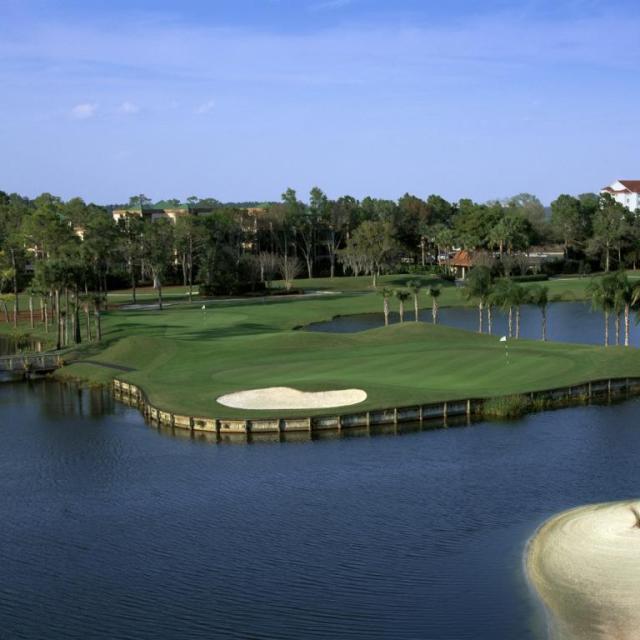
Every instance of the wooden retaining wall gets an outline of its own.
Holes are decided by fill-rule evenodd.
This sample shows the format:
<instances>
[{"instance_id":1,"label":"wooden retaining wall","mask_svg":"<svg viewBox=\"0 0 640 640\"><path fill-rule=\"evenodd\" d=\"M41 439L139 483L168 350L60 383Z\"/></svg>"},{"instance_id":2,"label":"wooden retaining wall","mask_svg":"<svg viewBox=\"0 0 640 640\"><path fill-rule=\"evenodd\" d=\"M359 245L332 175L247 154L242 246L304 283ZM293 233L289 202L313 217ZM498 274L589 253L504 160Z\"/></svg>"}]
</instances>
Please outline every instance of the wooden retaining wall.
<instances>
[{"instance_id":1,"label":"wooden retaining wall","mask_svg":"<svg viewBox=\"0 0 640 640\"><path fill-rule=\"evenodd\" d=\"M298 433L317 433L347 429L366 428L379 425L397 425L403 423L419 423L441 419L445 426L448 418L472 418L482 416L485 399L469 399L352 413L301 418L231 419L188 416L160 410L149 403L142 389L129 383L114 378L113 387L115 398L131 406L136 406L150 423L199 432L223 434ZM579 404L640 394L640 378L619 378L593 381L561 388L514 395L519 395L533 406L550 407L556 405Z\"/></svg>"}]
</instances>

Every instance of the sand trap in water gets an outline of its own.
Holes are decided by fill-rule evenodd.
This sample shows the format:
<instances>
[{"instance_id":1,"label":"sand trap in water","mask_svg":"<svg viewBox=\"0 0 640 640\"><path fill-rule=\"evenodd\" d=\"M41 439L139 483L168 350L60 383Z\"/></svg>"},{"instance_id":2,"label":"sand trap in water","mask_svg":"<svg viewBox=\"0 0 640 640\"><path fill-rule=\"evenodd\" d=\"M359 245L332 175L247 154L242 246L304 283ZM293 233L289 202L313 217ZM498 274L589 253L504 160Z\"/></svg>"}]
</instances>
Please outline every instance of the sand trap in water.
<instances>
[{"instance_id":1,"label":"sand trap in water","mask_svg":"<svg viewBox=\"0 0 640 640\"><path fill-rule=\"evenodd\" d=\"M350 389L315 392L306 392L287 387L272 387L266 388L242 391L224 395L217 398L217 402L228 407L253 410L304 409L331 408L352 405L362 402L368 397L365 391L358 389Z\"/></svg>"},{"instance_id":2,"label":"sand trap in water","mask_svg":"<svg viewBox=\"0 0 640 640\"><path fill-rule=\"evenodd\" d=\"M632 508L640 510L640 501L631 501L581 507L559 514L545 523L533 538L528 548L527 569L530 580L551 614L552 638L566 640L637 640L640 636L640 530Z\"/></svg>"}]
</instances>

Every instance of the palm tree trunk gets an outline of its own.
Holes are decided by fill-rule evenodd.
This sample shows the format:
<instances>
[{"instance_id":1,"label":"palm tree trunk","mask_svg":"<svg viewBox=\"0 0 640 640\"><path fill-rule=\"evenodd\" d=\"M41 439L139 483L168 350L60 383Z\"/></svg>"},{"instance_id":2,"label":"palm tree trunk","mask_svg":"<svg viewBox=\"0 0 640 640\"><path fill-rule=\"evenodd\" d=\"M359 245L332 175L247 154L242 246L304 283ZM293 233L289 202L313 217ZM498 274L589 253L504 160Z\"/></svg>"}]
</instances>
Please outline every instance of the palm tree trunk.
<instances>
[{"instance_id":1,"label":"palm tree trunk","mask_svg":"<svg viewBox=\"0 0 640 640\"><path fill-rule=\"evenodd\" d=\"M516 311L515 318L516 316L515 331L515 335L516 339L519 339L520 333L520 322L521 308L519 305L516 307Z\"/></svg>"},{"instance_id":2,"label":"palm tree trunk","mask_svg":"<svg viewBox=\"0 0 640 640\"><path fill-rule=\"evenodd\" d=\"M438 304L436 298L434 297L432 301L432 320L433 324L437 324L438 320Z\"/></svg>"},{"instance_id":3,"label":"palm tree trunk","mask_svg":"<svg viewBox=\"0 0 640 640\"><path fill-rule=\"evenodd\" d=\"M87 341L90 342L92 341L91 322L89 303L84 308L85 313L86 317L87 331Z\"/></svg>"},{"instance_id":4,"label":"palm tree trunk","mask_svg":"<svg viewBox=\"0 0 640 640\"><path fill-rule=\"evenodd\" d=\"M96 338L99 343L102 337L101 322L100 303L96 302L95 305L96 332Z\"/></svg>"},{"instance_id":5,"label":"palm tree trunk","mask_svg":"<svg viewBox=\"0 0 640 640\"><path fill-rule=\"evenodd\" d=\"M492 306L490 303L487 308L487 316L488 332L490 336L492 333Z\"/></svg>"},{"instance_id":6,"label":"palm tree trunk","mask_svg":"<svg viewBox=\"0 0 640 640\"><path fill-rule=\"evenodd\" d=\"M479 326L478 331L479 333L483 333L483 315L484 305L483 301L480 301L478 306L479 312Z\"/></svg>"},{"instance_id":7,"label":"palm tree trunk","mask_svg":"<svg viewBox=\"0 0 640 640\"><path fill-rule=\"evenodd\" d=\"M619 313L616 314L615 325L615 343L618 347L620 344L620 334L621 318Z\"/></svg>"},{"instance_id":8,"label":"palm tree trunk","mask_svg":"<svg viewBox=\"0 0 640 640\"><path fill-rule=\"evenodd\" d=\"M132 299L134 304L137 302L136 285L135 266L131 260L130 272L132 291Z\"/></svg>"},{"instance_id":9,"label":"palm tree trunk","mask_svg":"<svg viewBox=\"0 0 640 640\"><path fill-rule=\"evenodd\" d=\"M542 340L545 341L547 340L547 310L546 306L545 306L541 308L542 318Z\"/></svg>"},{"instance_id":10,"label":"palm tree trunk","mask_svg":"<svg viewBox=\"0 0 640 640\"><path fill-rule=\"evenodd\" d=\"M414 293L414 306L415 318L415 322L419 322L419 308L418 295Z\"/></svg>"},{"instance_id":11,"label":"palm tree trunk","mask_svg":"<svg viewBox=\"0 0 640 640\"><path fill-rule=\"evenodd\" d=\"M630 319L630 304L625 304L624 315L625 331L624 346L626 347L630 346L629 345Z\"/></svg>"},{"instance_id":12,"label":"palm tree trunk","mask_svg":"<svg viewBox=\"0 0 640 640\"><path fill-rule=\"evenodd\" d=\"M44 296L40 295L40 311L41 321L44 325L45 321L45 301Z\"/></svg>"},{"instance_id":13,"label":"palm tree trunk","mask_svg":"<svg viewBox=\"0 0 640 640\"><path fill-rule=\"evenodd\" d=\"M608 347L609 345L609 311L605 311L604 313L605 323L605 346Z\"/></svg>"},{"instance_id":14,"label":"palm tree trunk","mask_svg":"<svg viewBox=\"0 0 640 640\"><path fill-rule=\"evenodd\" d=\"M513 335L513 309L510 305L508 312L508 336L511 338Z\"/></svg>"},{"instance_id":15,"label":"palm tree trunk","mask_svg":"<svg viewBox=\"0 0 640 640\"><path fill-rule=\"evenodd\" d=\"M6 303L3 299L0 303L2 305L4 317L6 323L9 323L9 317L7 308L7 304Z\"/></svg>"},{"instance_id":16,"label":"palm tree trunk","mask_svg":"<svg viewBox=\"0 0 640 640\"><path fill-rule=\"evenodd\" d=\"M383 302L384 319L385 325L386 326L390 325L389 324L389 305L388 300L386 297Z\"/></svg>"},{"instance_id":17,"label":"palm tree trunk","mask_svg":"<svg viewBox=\"0 0 640 640\"><path fill-rule=\"evenodd\" d=\"M69 316L69 292L68 288L65 288L65 304L64 327L64 342L65 346L69 344L68 334Z\"/></svg>"},{"instance_id":18,"label":"palm tree trunk","mask_svg":"<svg viewBox=\"0 0 640 640\"><path fill-rule=\"evenodd\" d=\"M399 313L400 323L403 323L404 321L404 302L401 300L399 303Z\"/></svg>"},{"instance_id":19,"label":"palm tree trunk","mask_svg":"<svg viewBox=\"0 0 640 640\"><path fill-rule=\"evenodd\" d=\"M30 328L34 330L34 311L33 300L33 296L31 293L29 296L29 302L30 324Z\"/></svg>"},{"instance_id":20,"label":"palm tree trunk","mask_svg":"<svg viewBox=\"0 0 640 640\"><path fill-rule=\"evenodd\" d=\"M45 298L41 302L42 306L43 314L45 329L45 333L49 334L49 325L48 304Z\"/></svg>"},{"instance_id":21,"label":"palm tree trunk","mask_svg":"<svg viewBox=\"0 0 640 640\"><path fill-rule=\"evenodd\" d=\"M60 293L58 288L55 291L56 323L57 328L56 341L56 348L57 350L61 349L62 343L61 321L60 298Z\"/></svg>"},{"instance_id":22,"label":"palm tree trunk","mask_svg":"<svg viewBox=\"0 0 640 640\"><path fill-rule=\"evenodd\" d=\"M76 287L74 298L74 316L73 314L74 322L74 342L77 344L81 344L82 340L81 334L80 319L80 307L78 297L78 291Z\"/></svg>"},{"instance_id":23,"label":"palm tree trunk","mask_svg":"<svg viewBox=\"0 0 640 640\"><path fill-rule=\"evenodd\" d=\"M191 234L189 237L189 252L188 273L189 289L188 298L190 303L192 302L193 284L193 240Z\"/></svg>"}]
</instances>

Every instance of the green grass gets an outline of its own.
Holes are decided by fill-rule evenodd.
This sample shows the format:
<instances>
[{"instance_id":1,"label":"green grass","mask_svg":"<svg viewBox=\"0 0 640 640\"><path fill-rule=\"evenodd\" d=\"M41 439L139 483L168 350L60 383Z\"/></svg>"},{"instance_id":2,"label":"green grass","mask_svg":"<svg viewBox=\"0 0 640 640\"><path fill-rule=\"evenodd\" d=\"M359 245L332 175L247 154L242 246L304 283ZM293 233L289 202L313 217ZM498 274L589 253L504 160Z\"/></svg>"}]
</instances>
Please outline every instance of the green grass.
<instances>
[{"instance_id":1,"label":"green grass","mask_svg":"<svg viewBox=\"0 0 640 640\"><path fill-rule=\"evenodd\" d=\"M510 342L508 364L504 347L497 338L424 323L409 323L353 334L339 334L293 331L295 327L348 314L382 311L382 300L378 294L359 290L354 278L347 287L335 287L346 292L315 298L207 302L207 311L201 311L201 302L171 306L161 312L154 310L116 310L103 314L104 340L102 344L84 345L66 356L74 361L56 375L106 384L115 376L143 387L153 405L172 412L211 417L288 416L332 413L332 410L271 412L246 412L219 406L215 399L223 393L266 386L293 386L307 391L355 387L364 389L369 397L363 404L340 410L344 412L375 409L473 397L482 398L510 395L581 383L593 378L640 376L640 350L547 343L523 340ZM552 293L569 300L582 298L588 278L550 281ZM440 298L443 305L466 304L459 289L449 286ZM412 276L388 276L386 284L399 286ZM420 297L421 307L430 307L430 299L423 293ZM0 322L0 330L11 331L11 327Z\"/></svg>"}]
</instances>

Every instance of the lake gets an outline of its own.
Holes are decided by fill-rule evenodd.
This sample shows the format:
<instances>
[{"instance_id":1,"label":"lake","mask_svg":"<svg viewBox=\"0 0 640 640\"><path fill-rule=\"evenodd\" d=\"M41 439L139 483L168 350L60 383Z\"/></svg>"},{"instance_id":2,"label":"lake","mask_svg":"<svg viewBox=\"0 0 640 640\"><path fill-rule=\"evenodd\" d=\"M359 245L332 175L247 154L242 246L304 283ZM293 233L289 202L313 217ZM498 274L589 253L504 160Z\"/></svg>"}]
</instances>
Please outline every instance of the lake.
<instances>
[{"instance_id":1,"label":"lake","mask_svg":"<svg viewBox=\"0 0 640 640\"><path fill-rule=\"evenodd\" d=\"M0 469L2 526L0 530L0 637L35 639L297 639L303 638L477 640L545 638L544 618L523 577L522 554L528 539L546 517L575 505L637 497L640 402L575 408L527 416L522 420L388 436L335 438L295 443L222 444L148 427L137 411L115 403L107 392L42 381L0 385Z\"/></svg>"},{"instance_id":2,"label":"lake","mask_svg":"<svg viewBox=\"0 0 640 640\"><path fill-rule=\"evenodd\" d=\"M604 344L604 319L602 313L592 311L588 304L581 302L562 302L549 305L548 313L548 340L600 345ZM312 324L307 327L308 330L348 333L384 326L383 313L339 316L330 321ZM439 322L445 325L473 331L478 331L478 309L471 307L440 308ZM536 339L541 338L541 314L538 308L526 304L521 310L521 338ZM506 314L496 309L493 313L493 334L498 337L506 334L508 325ZM638 346L640 342L640 329L636 324L636 317L632 315L630 326L631 344ZM431 309L420 310L419 317L422 321L431 322ZM610 343L613 344L615 337L615 319L610 317ZM412 302L405 314L405 321L415 321ZM397 311L390 315L392 322L399 322ZM624 326L621 322L621 340L623 340ZM395 300L391 300L391 305L394 309L397 304ZM484 330L487 331L486 316Z\"/></svg>"}]
</instances>

